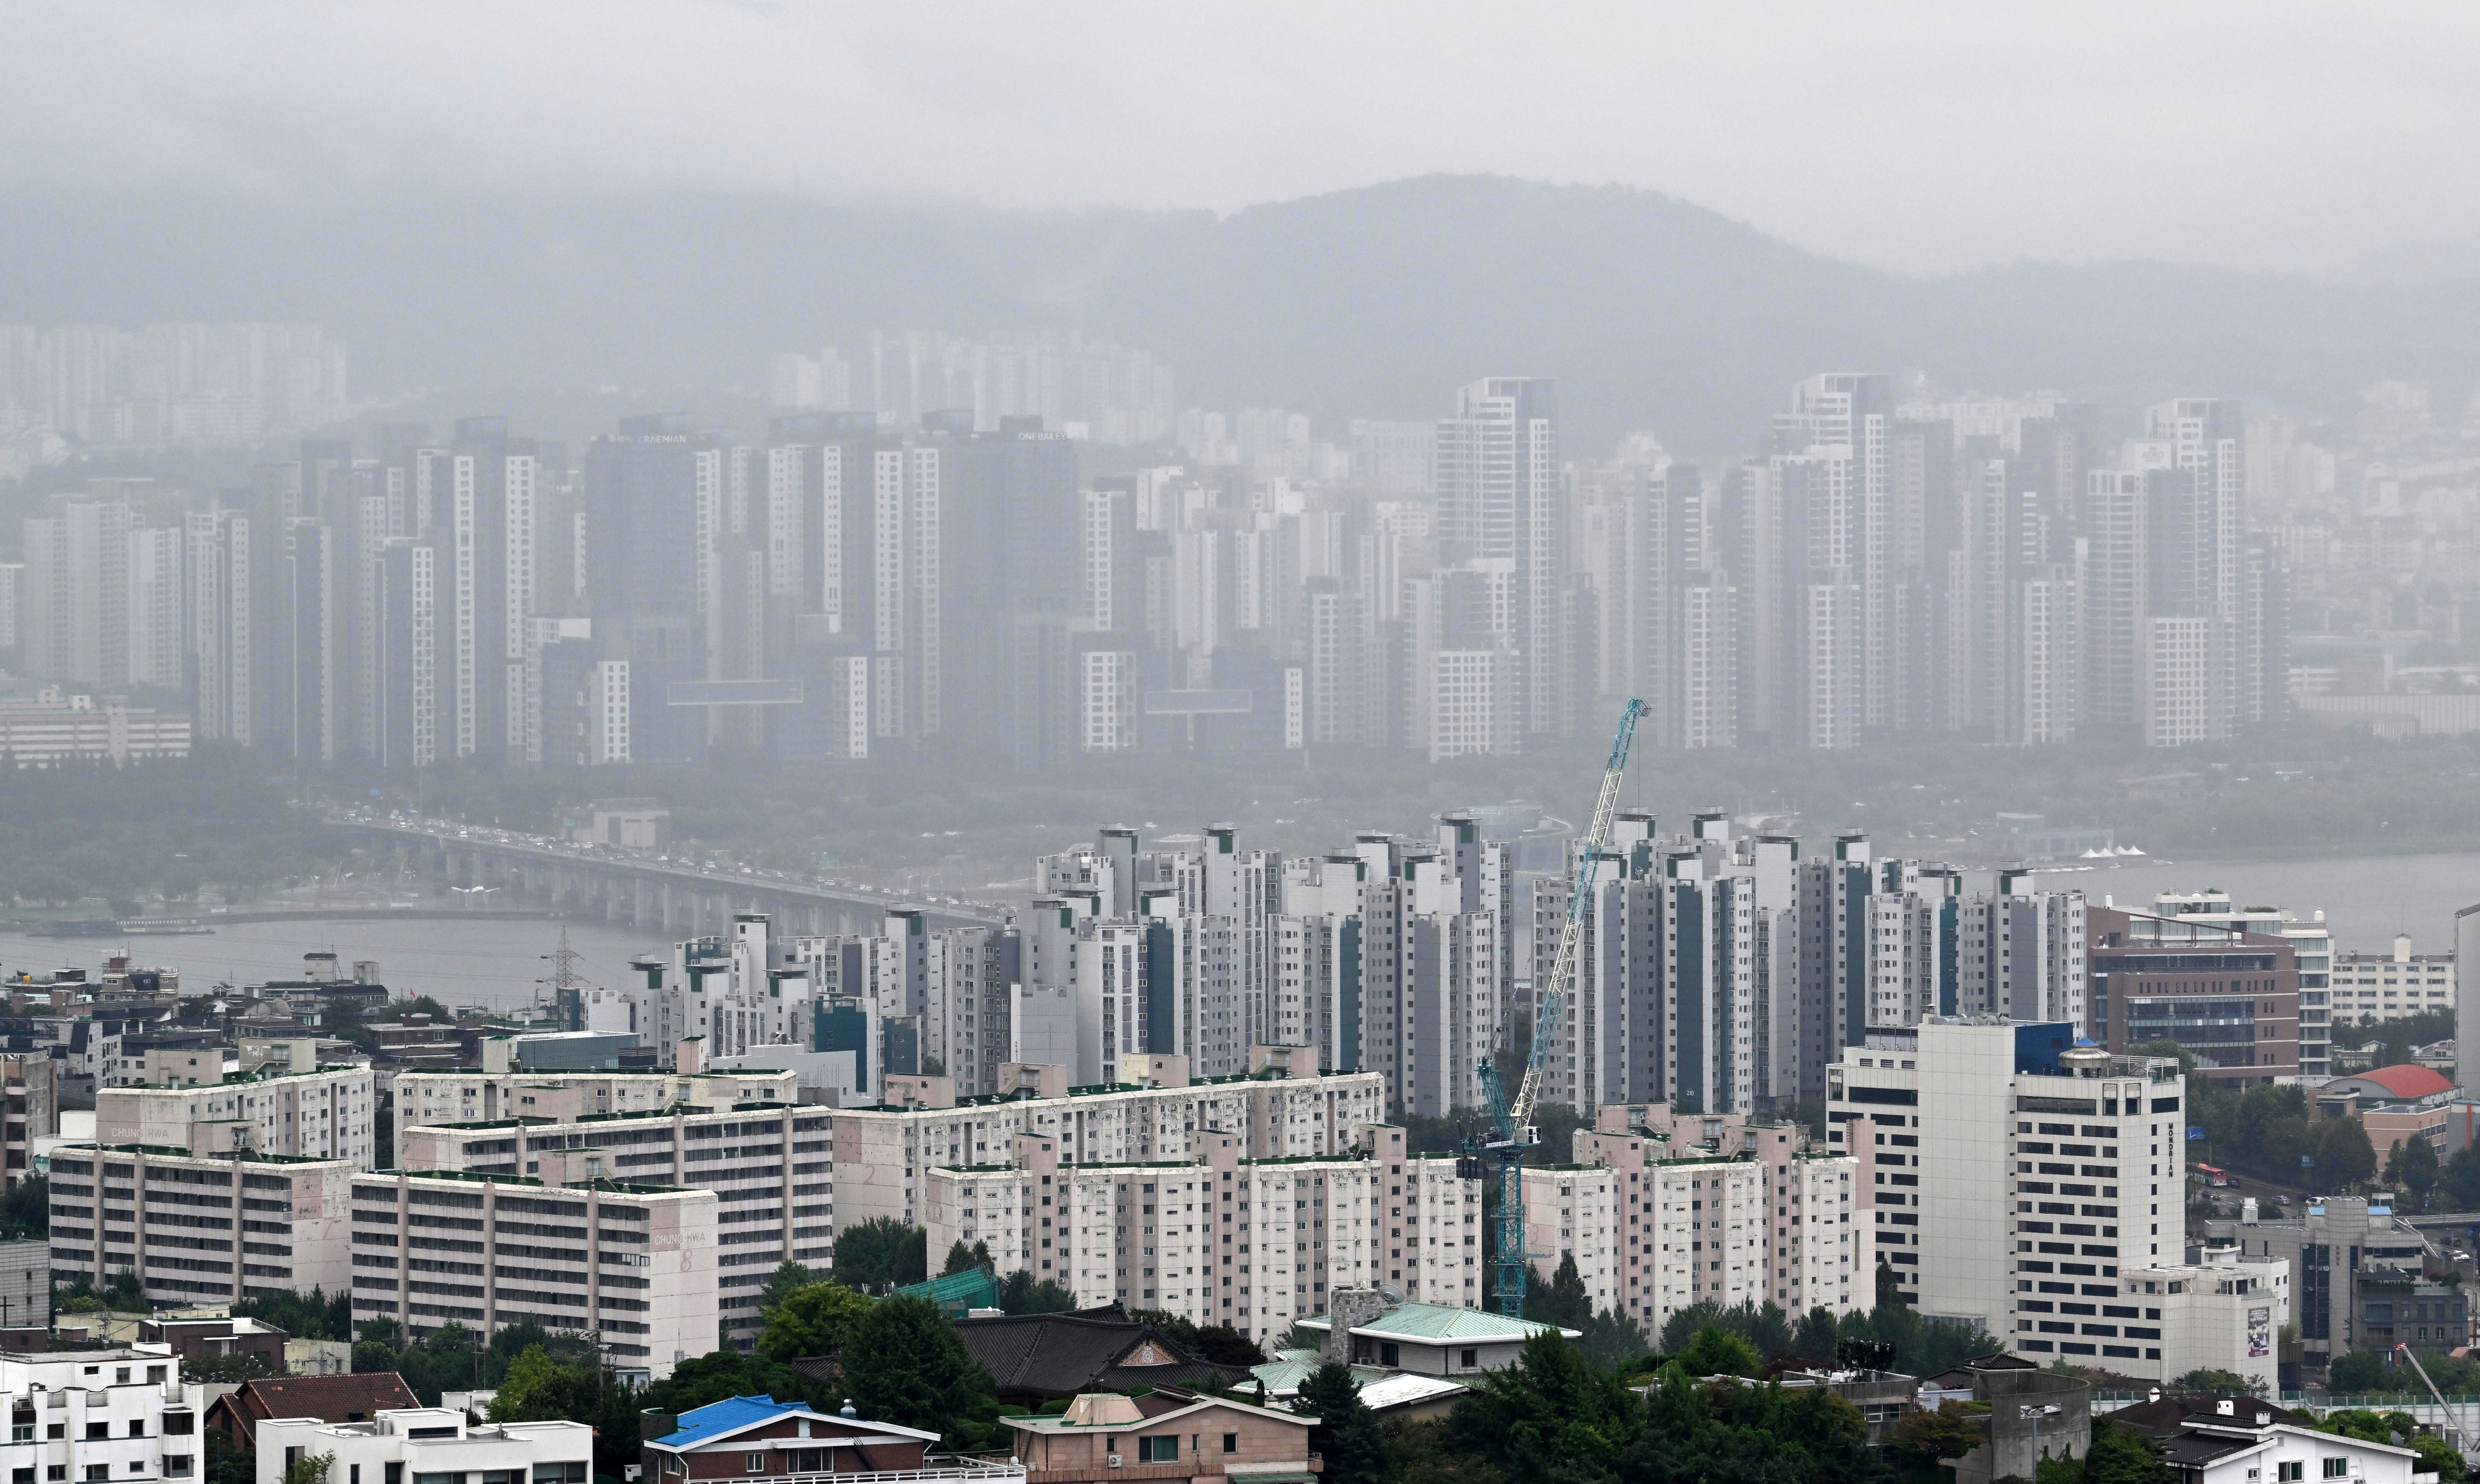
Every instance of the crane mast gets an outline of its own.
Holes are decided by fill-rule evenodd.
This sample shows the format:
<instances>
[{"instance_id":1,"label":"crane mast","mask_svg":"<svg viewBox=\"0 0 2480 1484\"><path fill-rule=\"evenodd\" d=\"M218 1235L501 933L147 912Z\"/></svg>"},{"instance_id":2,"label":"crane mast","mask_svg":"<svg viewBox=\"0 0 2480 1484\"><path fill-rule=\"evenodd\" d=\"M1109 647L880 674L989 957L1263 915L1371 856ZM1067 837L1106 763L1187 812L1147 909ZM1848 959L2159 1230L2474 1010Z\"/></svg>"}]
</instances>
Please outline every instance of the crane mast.
<instances>
[{"instance_id":1,"label":"crane mast","mask_svg":"<svg viewBox=\"0 0 2480 1484\"><path fill-rule=\"evenodd\" d=\"M1484 1057L1477 1070L1488 1101L1493 1138L1476 1147L1468 1142L1459 1172L1466 1178L1482 1178L1484 1155L1497 1162L1500 1190L1495 1293L1500 1314L1521 1318L1530 1277L1521 1172L1523 1157L1538 1143L1532 1119L1539 1099L1544 1071L1560 1038L1567 986L1572 977L1596 866L1608 845L1637 723L1645 708L1641 700L1630 699L1624 705L1591 818L1581 849L1566 913L1547 984L1542 986L1524 1075L1511 1102L1505 1096L1493 1059Z\"/></svg>"}]
</instances>

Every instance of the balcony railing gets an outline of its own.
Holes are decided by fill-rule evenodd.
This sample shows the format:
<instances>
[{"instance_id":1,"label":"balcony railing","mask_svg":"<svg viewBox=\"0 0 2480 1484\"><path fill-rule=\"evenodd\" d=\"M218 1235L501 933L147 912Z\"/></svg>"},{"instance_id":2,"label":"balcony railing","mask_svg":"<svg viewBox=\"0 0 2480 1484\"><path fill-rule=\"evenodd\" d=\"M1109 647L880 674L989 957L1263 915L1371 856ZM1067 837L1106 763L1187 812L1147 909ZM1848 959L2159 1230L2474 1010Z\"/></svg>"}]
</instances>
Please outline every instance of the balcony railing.
<instances>
[{"instance_id":1,"label":"balcony railing","mask_svg":"<svg viewBox=\"0 0 2480 1484\"><path fill-rule=\"evenodd\" d=\"M918 1469L835 1471L752 1477L746 1484L1022 1484L1026 1477L1025 1466L1013 1461L933 1458Z\"/></svg>"}]
</instances>

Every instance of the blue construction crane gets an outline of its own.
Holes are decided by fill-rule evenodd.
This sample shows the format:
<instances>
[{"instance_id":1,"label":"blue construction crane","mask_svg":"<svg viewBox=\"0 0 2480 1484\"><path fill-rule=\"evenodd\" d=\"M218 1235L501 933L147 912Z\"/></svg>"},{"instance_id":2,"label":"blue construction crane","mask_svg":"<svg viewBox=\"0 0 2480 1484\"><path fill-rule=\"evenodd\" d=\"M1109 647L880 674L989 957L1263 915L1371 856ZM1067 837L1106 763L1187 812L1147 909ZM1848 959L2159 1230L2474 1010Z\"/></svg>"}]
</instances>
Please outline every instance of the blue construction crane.
<instances>
[{"instance_id":1,"label":"blue construction crane","mask_svg":"<svg viewBox=\"0 0 2480 1484\"><path fill-rule=\"evenodd\" d=\"M1468 1140L1458 1172L1465 1178L1482 1178L1485 1159L1498 1162L1500 1190L1495 1293L1500 1314L1522 1318L1529 1280L1521 1167L1524 1156L1537 1145L1537 1133L1531 1121L1540 1094L1544 1068L1557 1047L1596 866L1608 845L1636 726L1645 707L1641 700L1630 699L1623 708L1593 814L1579 856L1567 911L1548 982L1541 988L1524 1077L1511 1104L1503 1093L1493 1059L1483 1057L1477 1069L1488 1101L1493 1137L1485 1141Z\"/></svg>"}]
</instances>

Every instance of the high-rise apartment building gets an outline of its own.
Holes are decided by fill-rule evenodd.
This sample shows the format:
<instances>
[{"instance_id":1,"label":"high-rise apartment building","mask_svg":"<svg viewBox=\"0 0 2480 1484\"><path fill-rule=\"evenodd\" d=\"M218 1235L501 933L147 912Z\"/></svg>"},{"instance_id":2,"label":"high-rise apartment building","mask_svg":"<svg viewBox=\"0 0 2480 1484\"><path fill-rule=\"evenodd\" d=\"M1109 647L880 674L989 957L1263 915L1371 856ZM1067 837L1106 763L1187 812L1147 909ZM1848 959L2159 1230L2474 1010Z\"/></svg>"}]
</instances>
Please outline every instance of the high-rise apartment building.
<instances>
[{"instance_id":1,"label":"high-rise apartment building","mask_svg":"<svg viewBox=\"0 0 2480 1484\"><path fill-rule=\"evenodd\" d=\"M1438 422L1435 447L1436 533L1441 569L1477 561L1510 561L1510 635L1519 659L1516 694L1520 733L1568 735L1575 725L1566 599L1568 584L1567 518L1555 382L1544 378L1492 377L1460 388L1455 415Z\"/></svg>"}]
</instances>

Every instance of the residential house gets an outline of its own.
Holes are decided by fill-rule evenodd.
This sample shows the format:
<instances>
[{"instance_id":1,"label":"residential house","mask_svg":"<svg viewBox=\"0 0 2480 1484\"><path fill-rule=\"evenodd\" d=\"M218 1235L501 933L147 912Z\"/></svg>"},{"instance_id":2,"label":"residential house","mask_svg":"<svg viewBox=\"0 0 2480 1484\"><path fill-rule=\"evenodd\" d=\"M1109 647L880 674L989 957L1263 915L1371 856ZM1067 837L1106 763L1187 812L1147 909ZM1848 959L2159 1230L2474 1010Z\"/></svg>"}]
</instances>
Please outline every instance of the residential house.
<instances>
[{"instance_id":1,"label":"residential house","mask_svg":"<svg viewBox=\"0 0 2480 1484\"><path fill-rule=\"evenodd\" d=\"M1113 1394L1091 1394L1075 1398L1062 1416L1002 1417L999 1421L1013 1432L1013 1454L1028 1484L1069 1484L1135 1478L1166 1484L1312 1484L1321 1466L1307 1446L1316 1417L1229 1399L1166 1390L1136 1398Z\"/></svg>"}]
</instances>

